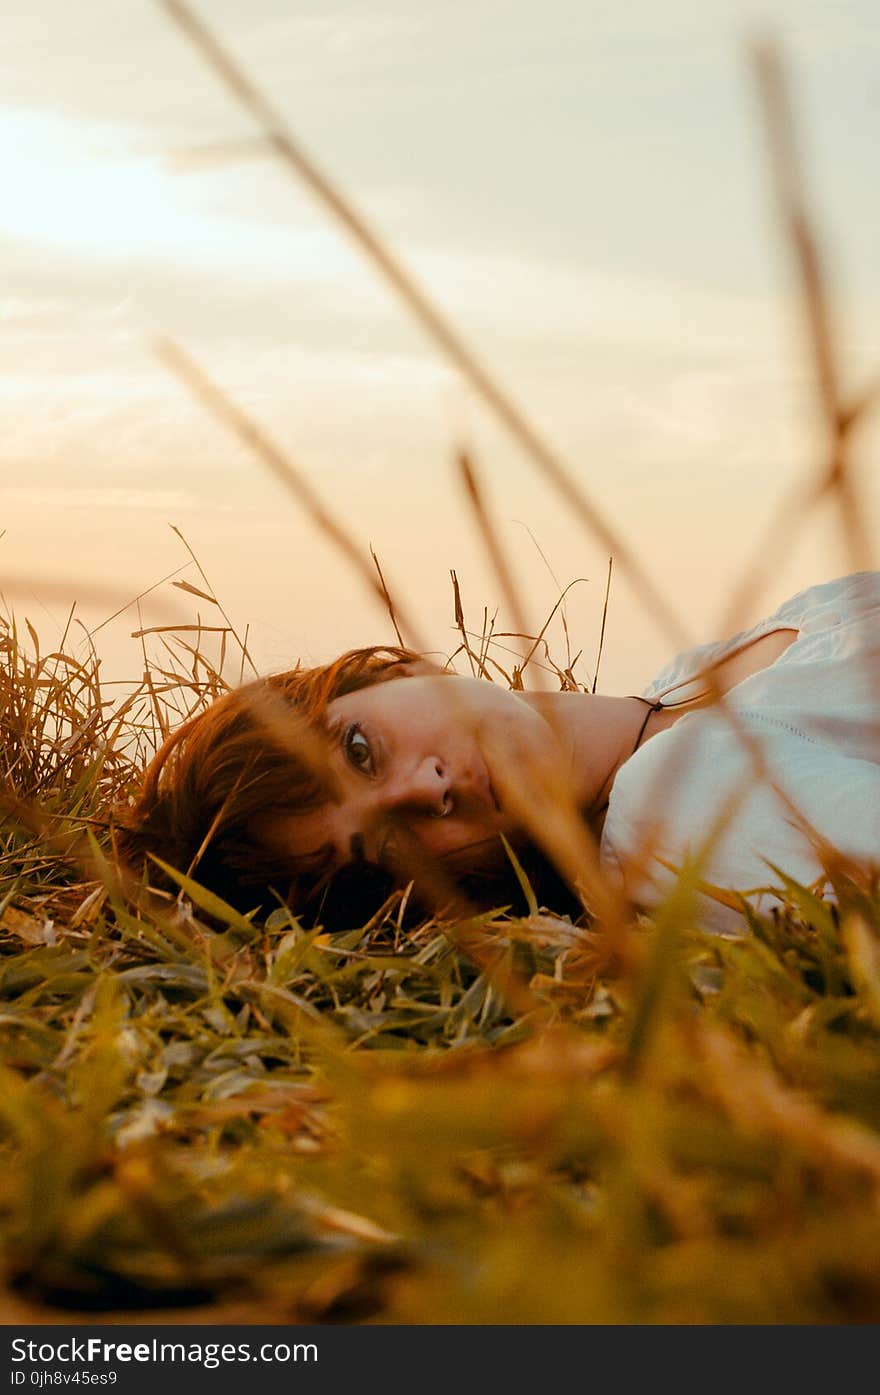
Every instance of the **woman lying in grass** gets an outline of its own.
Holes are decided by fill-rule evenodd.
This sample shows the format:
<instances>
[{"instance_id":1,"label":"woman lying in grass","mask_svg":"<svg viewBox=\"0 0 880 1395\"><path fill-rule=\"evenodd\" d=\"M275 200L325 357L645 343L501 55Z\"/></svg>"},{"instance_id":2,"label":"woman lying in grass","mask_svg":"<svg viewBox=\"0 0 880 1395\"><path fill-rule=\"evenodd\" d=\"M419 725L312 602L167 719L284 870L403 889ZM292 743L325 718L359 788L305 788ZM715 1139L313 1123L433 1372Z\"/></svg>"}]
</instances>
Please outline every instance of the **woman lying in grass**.
<instances>
[{"instance_id":1,"label":"woman lying in grass","mask_svg":"<svg viewBox=\"0 0 880 1395\"><path fill-rule=\"evenodd\" d=\"M226 695L171 736L152 762L137 802L120 816L118 851L134 867L151 853L243 908L286 902L324 920L365 921L384 889L412 879L435 907L455 884L488 905L508 900L496 875L512 866L510 847L529 870L550 859L565 873L552 890L537 888L546 905L566 895L578 878L564 813L596 836L603 868L642 905L660 900L686 856L702 853L698 874L710 885L751 893L766 908L780 871L806 885L823 876L823 842L862 864L880 862L880 572L864 572L805 589L747 632L679 654L638 697L510 691L484 680L450 674L400 648L355 650L325 667L272 676ZM701 920L722 929L734 914L719 901L700 898Z\"/></svg>"}]
</instances>

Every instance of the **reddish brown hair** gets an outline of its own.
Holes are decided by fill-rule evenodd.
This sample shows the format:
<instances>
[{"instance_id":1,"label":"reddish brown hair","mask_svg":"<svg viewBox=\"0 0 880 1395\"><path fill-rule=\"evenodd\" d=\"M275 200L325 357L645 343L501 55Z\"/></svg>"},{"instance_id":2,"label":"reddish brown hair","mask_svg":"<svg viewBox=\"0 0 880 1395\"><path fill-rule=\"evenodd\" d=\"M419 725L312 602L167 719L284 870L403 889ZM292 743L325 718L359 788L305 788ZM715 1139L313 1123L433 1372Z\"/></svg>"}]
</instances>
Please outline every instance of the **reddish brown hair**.
<instances>
[{"instance_id":1,"label":"reddish brown hair","mask_svg":"<svg viewBox=\"0 0 880 1395\"><path fill-rule=\"evenodd\" d=\"M331 870L327 859L282 855L259 832L273 816L293 814L320 806L332 796L329 773L320 766L328 735L326 709L334 699L381 682L407 676L415 666L425 667L419 655L403 648L372 647L350 651L329 665L274 675L227 693L168 737L147 768L141 789L131 805L116 812L116 848L121 860L139 874L147 863L150 881L162 883L160 870L147 856L153 854L183 873L189 873L231 904L244 909L273 904L272 889L295 906L311 897Z\"/></svg>"}]
</instances>

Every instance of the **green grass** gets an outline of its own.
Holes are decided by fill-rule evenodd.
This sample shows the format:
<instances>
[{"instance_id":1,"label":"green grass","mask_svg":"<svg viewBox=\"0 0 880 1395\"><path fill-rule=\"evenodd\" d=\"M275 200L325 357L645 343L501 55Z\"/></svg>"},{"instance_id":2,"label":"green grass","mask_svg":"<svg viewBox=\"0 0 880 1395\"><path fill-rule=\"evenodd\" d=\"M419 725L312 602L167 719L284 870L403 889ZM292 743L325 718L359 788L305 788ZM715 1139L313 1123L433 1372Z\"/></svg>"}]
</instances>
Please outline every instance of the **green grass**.
<instances>
[{"instance_id":1,"label":"green grass","mask_svg":"<svg viewBox=\"0 0 880 1395\"><path fill-rule=\"evenodd\" d=\"M500 912L464 927L401 928L399 900L370 926L340 935L305 930L281 907L261 922L228 911L192 886L149 911L121 891L107 859L107 810L132 784L160 732L224 686L195 637L160 635L164 657L124 701L104 695L97 657L47 656L7 622L2 634L3 818L0 827L0 1163L4 1172L0 1224L7 1311L18 1318L167 1310L198 1320L440 1322L878 1322L880 1317L880 895L838 874L835 910L793 885L778 916L744 922L741 942L704 935L692 926L684 893L653 919L636 919L611 961L599 933L545 913L514 920Z\"/></svg>"}]
</instances>

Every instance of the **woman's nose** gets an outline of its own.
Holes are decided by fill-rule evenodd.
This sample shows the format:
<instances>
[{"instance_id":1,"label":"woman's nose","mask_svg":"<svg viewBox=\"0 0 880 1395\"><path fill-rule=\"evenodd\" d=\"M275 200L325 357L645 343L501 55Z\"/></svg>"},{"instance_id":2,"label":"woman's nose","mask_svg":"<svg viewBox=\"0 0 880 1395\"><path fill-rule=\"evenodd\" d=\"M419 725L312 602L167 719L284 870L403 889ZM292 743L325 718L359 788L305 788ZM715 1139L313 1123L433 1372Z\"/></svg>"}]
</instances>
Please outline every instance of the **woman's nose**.
<instances>
[{"instance_id":1,"label":"woman's nose","mask_svg":"<svg viewBox=\"0 0 880 1395\"><path fill-rule=\"evenodd\" d=\"M452 810L451 782L444 761L436 757L426 757L397 781L388 791L389 804L397 810L411 810L441 818Z\"/></svg>"}]
</instances>

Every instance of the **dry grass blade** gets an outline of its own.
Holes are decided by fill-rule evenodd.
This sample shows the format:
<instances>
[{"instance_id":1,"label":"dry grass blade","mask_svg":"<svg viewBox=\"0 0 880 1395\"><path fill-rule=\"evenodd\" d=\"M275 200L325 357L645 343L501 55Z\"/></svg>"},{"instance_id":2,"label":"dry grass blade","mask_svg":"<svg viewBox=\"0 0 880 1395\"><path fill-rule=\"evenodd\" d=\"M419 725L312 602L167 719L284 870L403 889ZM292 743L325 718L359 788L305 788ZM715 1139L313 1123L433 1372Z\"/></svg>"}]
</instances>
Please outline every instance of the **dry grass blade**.
<instances>
[{"instance_id":1,"label":"dry grass blade","mask_svg":"<svg viewBox=\"0 0 880 1395\"><path fill-rule=\"evenodd\" d=\"M462 643L456 651L451 655L447 666L451 667L460 652L464 652L469 664L472 677L478 673L488 681L492 681L492 677L483 654L477 652L473 649L466 623L459 582L455 569L450 569L450 576L453 592L453 609L455 626L461 636Z\"/></svg>"},{"instance_id":2,"label":"dry grass blade","mask_svg":"<svg viewBox=\"0 0 880 1395\"><path fill-rule=\"evenodd\" d=\"M574 665L580 657L580 651L572 658L571 643L565 606L561 603L561 621L566 653L566 664L562 672L568 676L569 686L575 691L578 686L573 673ZM560 603L564 602L565 596L575 583L570 583L566 588L562 587L552 566L543 549L529 526L517 520L524 529L544 564L560 596ZM586 581L586 578L577 578L576 581Z\"/></svg>"},{"instance_id":3,"label":"dry grass blade","mask_svg":"<svg viewBox=\"0 0 880 1395\"><path fill-rule=\"evenodd\" d=\"M465 495L479 532L489 555L492 568L498 581L515 626L521 635L529 634L529 626L519 592L496 531L492 524L472 458L465 449L459 449L455 456ZM524 647L519 671L523 676L529 659Z\"/></svg>"},{"instance_id":4,"label":"dry grass blade","mask_svg":"<svg viewBox=\"0 0 880 1395\"><path fill-rule=\"evenodd\" d=\"M490 626L485 612L479 655L470 646L471 635L466 628L457 577L452 573L455 603L455 623L463 639L463 647L471 663L472 672L476 666L484 677L489 677L487 666L490 646L520 659L509 676L492 655L491 661L512 688L524 688L524 675L530 668L539 675L539 686L548 688L551 676L555 676L563 689L578 690L573 676L571 651L564 606L568 593L586 578L576 578L560 590L559 596L537 634L532 633L512 571L489 513L472 458L466 451L459 451L457 458L467 500L489 554L492 567L512 616L515 629L496 632L494 616ZM566 648L566 665L564 669L552 661L545 636L556 614L561 611ZM527 530L558 588L558 583L531 531ZM535 655L543 647L546 663L535 662ZM503 638L518 641L516 648L498 643Z\"/></svg>"},{"instance_id":5,"label":"dry grass blade","mask_svg":"<svg viewBox=\"0 0 880 1395\"><path fill-rule=\"evenodd\" d=\"M246 640L239 636L228 615L216 596L205 572L194 551L186 538L177 526L171 524L171 529L185 547L198 571L205 585L208 589L208 593L205 598L218 607L223 618L226 623L227 630L238 645L240 650L242 667L247 662L253 674L258 677L258 670L248 650ZM192 587L187 583L175 583L186 587L194 594L200 594L197 589ZM219 666L221 673L223 668L223 657Z\"/></svg>"},{"instance_id":6,"label":"dry grass blade","mask_svg":"<svg viewBox=\"0 0 880 1395\"><path fill-rule=\"evenodd\" d=\"M613 557L609 556L606 582L598 648L593 680L590 690L595 694L597 687L598 678L604 643L613 565Z\"/></svg>"},{"instance_id":7,"label":"dry grass blade","mask_svg":"<svg viewBox=\"0 0 880 1395\"><path fill-rule=\"evenodd\" d=\"M398 623L393 602L386 583L379 560L374 548L370 545L370 554L376 570L391 622L398 644L402 647L406 647Z\"/></svg>"},{"instance_id":8,"label":"dry grass blade","mask_svg":"<svg viewBox=\"0 0 880 1395\"><path fill-rule=\"evenodd\" d=\"M159 0L162 5L264 131L265 137L282 161L298 175L355 240L433 340L580 519L606 549L614 554L672 643L685 644L686 630L655 586L636 557L587 496L570 471L437 308L362 217L308 155L291 134L281 114L249 78L208 27L183 0Z\"/></svg>"},{"instance_id":9,"label":"dry grass blade","mask_svg":"<svg viewBox=\"0 0 880 1395\"><path fill-rule=\"evenodd\" d=\"M557 612L563 609L568 593L575 587L587 579L576 577L561 590L559 597L554 603L542 626L532 640L525 656L524 665L530 665L539 647L543 646L547 661L546 666L538 666L541 671L555 672L561 683L567 690L577 691L578 687L573 677L572 667L578 656L572 661L570 651L567 655L567 667L561 670L550 658L547 642L545 636ZM567 627L564 626L567 640Z\"/></svg>"},{"instance_id":10,"label":"dry grass blade","mask_svg":"<svg viewBox=\"0 0 880 1395\"><path fill-rule=\"evenodd\" d=\"M848 408L843 414L842 429L849 435L855 427L864 421L870 413L880 405L880 378L875 378L868 386L852 396Z\"/></svg>"},{"instance_id":11,"label":"dry grass blade","mask_svg":"<svg viewBox=\"0 0 880 1395\"><path fill-rule=\"evenodd\" d=\"M115 611L103 621L89 631L88 636L91 641L99 632L133 605L138 605L146 596L151 594L167 582L178 576L185 569L185 565L175 569L157 582L141 591L134 597L127 601L125 605ZM80 591L79 583L76 590Z\"/></svg>"},{"instance_id":12,"label":"dry grass blade","mask_svg":"<svg viewBox=\"0 0 880 1395\"><path fill-rule=\"evenodd\" d=\"M229 633L229 627L225 625L221 626L212 626L199 623L178 625L162 625L145 627L132 632L131 637L137 639L153 634L166 634L193 633L204 634L215 633L222 634Z\"/></svg>"},{"instance_id":13,"label":"dry grass blade","mask_svg":"<svg viewBox=\"0 0 880 1395\"><path fill-rule=\"evenodd\" d=\"M799 148L795 134L790 95L779 48L773 43L754 44L752 54L755 74L764 114L764 122L774 184L782 218L791 242L801 281L818 393L830 434L838 428L842 389L835 347L831 310L816 235L807 211Z\"/></svg>"},{"instance_id":14,"label":"dry grass blade","mask_svg":"<svg viewBox=\"0 0 880 1395\"><path fill-rule=\"evenodd\" d=\"M770 572L779 566L783 549L792 547L798 532L816 503L828 493L835 495L853 570L870 569L873 554L848 452L853 430L879 398L876 386L847 400L839 365L830 302L817 236L807 206L789 90L780 52L772 43L753 44L752 64L763 114L774 191L799 278L819 409L824 420L827 444L821 469L814 479L798 480L782 499L759 538L724 617L724 630L737 631Z\"/></svg>"}]
</instances>

